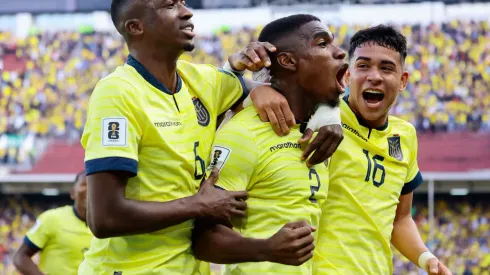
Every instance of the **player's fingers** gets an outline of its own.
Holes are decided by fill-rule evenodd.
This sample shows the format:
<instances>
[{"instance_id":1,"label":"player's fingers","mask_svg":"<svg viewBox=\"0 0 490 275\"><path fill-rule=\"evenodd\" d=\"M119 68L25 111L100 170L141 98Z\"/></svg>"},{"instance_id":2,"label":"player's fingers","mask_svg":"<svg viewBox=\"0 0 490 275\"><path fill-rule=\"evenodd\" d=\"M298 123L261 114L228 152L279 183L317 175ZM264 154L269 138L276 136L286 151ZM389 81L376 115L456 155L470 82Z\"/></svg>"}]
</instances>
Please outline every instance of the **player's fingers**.
<instances>
[{"instance_id":1,"label":"player's fingers","mask_svg":"<svg viewBox=\"0 0 490 275\"><path fill-rule=\"evenodd\" d=\"M243 201L248 199L248 192L244 191L235 191L231 192L232 196L236 199L235 200L239 201Z\"/></svg>"},{"instance_id":2,"label":"player's fingers","mask_svg":"<svg viewBox=\"0 0 490 275\"><path fill-rule=\"evenodd\" d=\"M313 134L313 130L312 130L308 128L304 131L303 135L298 142L301 143L307 142L308 141L312 138ZM306 153L303 153L303 157L305 154Z\"/></svg>"},{"instance_id":3,"label":"player's fingers","mask_svg":"<svg viewBox=\"0 0 490 275\"><path fill-rule=\"evenodd\" d=\"M310 225L304 220L299 220L301 221L291 222L287 223L284 227L291 228L291 229L295 229L305 227L310 227Z\"/></svg>"},{"instance_id":4,"label":"player's fingers","mask_svg":"<svg viewBox=\"0 0 490 275\"><path fill-rule=\"evenodd\" d=\"M307 159L311 154L314 151L318 149L322 146L323 140L323 138L319 135L318 135L312 140L314 141L310 142L303 152L302 159L303 160Z\"/></svg>"},{"instance_id":5,"label":"player's fingers","mask_svg":"<svg viewBox=\"0 0 490 275\"><path fill-rule=\"evenodd\" d=\"M276 50L276 47L275 46L268 42L260 42L261 45L265 47L268 51L273 52L277 51Z\"/></svg>"},{"instance_id":6,"label":"player's fingers","mask_svg":"<svg viewBox=\"0 0 490 275\"><path fill-rule=\"evenodd\" d=\"M258 55L265 67L269 67L271 65L271 61L268 53L266 50L266 48L261 45L255 49L256 54Z\"/></svg>"},{"instance_id":7,"label":"player's fingers","mask_svg":"<svg viewBox=\"0 0 490 275\"><path fill-rule=\"evenodd\" d=\"M247 49L245 53L248 58L256 65L259 65L262 61L260 57L258 55L254 49L250 48L248 49Z\"/></svg>"},{"instance_id":8,"label":"player's fingers","mask_svg":"<svg viewBox=\"0 0 490 275\"><path fill-rule=\"evenodd\" d=\"M296 249L300 249L314 243L314 238L312 234L310 233L311 234L302 237L301 239L297 240L296 247Z\"/></svg>"},{"instance_id":9,"label":"player's fingers","mask_svg":"<svg viewBox=\"0 0 490 275\"><path fill-rule=\"evenodd\" d=\"M218 181L219 177L219 171L217 167L213 168L209 176L202 184L202 186L209 185L213 185Z\"/></svg>"},{"instance_id":10,"label":"player's fingers","mask_svg":"<svg viewBox=\"0 0 490 275\"><path fill-rule=\"evenodd\" d=\"M283 134L281 128L273 110L269 108L266 108L266 112L268 119L269 120L274 131L278 136L283 136Z\"/></svg>"},{"instance_id":11,"label":"player's fingers","mask_svg":"<svg viewBox=\"0 0 490 275\"><path fill-rule=\"evenodd\" d=\"M313 252L309 252L309 253L299 259L298 260L298 265L300 265L311 259L313 256Z\"/></svg>"},{"instance_id":12,"label":"player's fingers","mask_svg":"<svg viewBox=\"0 0 490 275\"><path fill-rule=\"evenodd\" d=\"M312 236L311 234L312 232L311 227L308 226L304 226L304 227L293 229L293 233L295 234L292 236L296 239L303 239L303 238L308 236Z\"/></svg>"},{"instance_id":13,"label":"player's fingers","mask_svg":"<svg viewBox=\"0 0 490 275\"><path fill-rule=\"evenodd\" d=\"M310 167L316 164L323 162L332 156L338 146L338 143L332 140L326 140L321 146L319 149L318 148L309 160L308 159L307 166Z\"/></svg>"},{"instance_id":14,"label":"player's fingers","mask_svg":"<svg viewBox=\"0 0 490 275\"><path fill-rule=\"evenodd\" d=\"M283 100L280 104L281 109L284 116L286 120L286 122L289 127L292 127L296 125L296 122L294 114L293 114L287 101L288 100Z\"/></svg>"},{"instance_id":15,"label":"player's fingers","mask_svg":"<svg viewBox=\"0 0 490 275\"><path fill-rule=\"evenodd\" d=\"M283 135L288 135L290 132L290 130L285 117L281 108L280 105L276 105L272 107L272 109L276 117L281 131Z\"/></svg>"},{"instance_id":16,"label":"player's fingers","mask_svg":"<svg viewBox=\"0 0 490 275\"><path fill-rule=\"evenodd\" d=\"M313 251L315 247L314 243L311 243L307 245L300 249L295 253L297 257L301 257L300 258Z\"/></svg>"},{"instance_id":17,"label":"player's fingers","mask_svg":"<svg viewBox=\"0 0 490 275\"><path fill-rule=\"evenodd\" d=\"M438 264L439 270L439 274L446 275L452 275L452 272L445 266L440 262Z\"/></svg>"},{"instance_id":18,"label":"player's fingers","mask_svg":"<svg viewBox=\"0 0 490 275\"><path fill-rule=\"evenodd\" d=\"M243 210L243 211L247 209L247 204L243 201L236 201L232 204L234 204L235 208L239 210Z\"/></svg>"},{"instance_id":19,"label":"player's fingers","mask_svg":"<svg viewBox=\"0 0 490 275\"><path fill-rule=\"evenodd\" d=\"M231 212L232 216L237 217L244 217L246 216L246 212L244 210L232 209Z\"/></svg>"},{"instance_id":20,"label":"player's fingers","mask_svg":"<svg viewBox=\"0 0 490 275\"><path fill-rule=\"evenodd\" d=\"M427 263L428 269L429 270L427 270L430 275L437 275L439 272L439 268L438 264L439 262L435 259L429 259Z\"/></svg>"}]
</instances>

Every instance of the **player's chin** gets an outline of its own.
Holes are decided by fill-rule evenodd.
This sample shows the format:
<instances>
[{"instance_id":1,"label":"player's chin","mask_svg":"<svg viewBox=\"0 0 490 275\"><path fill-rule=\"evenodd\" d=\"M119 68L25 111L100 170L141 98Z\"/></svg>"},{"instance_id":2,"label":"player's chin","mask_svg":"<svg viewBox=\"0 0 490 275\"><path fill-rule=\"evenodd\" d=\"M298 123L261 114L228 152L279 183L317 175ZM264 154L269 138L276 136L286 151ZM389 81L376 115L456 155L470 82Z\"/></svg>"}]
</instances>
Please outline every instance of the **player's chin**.
<instances>
[{"instance_id":1,"label":"player's chin","mask_svg":"<svg viewBox=\"0 0 490 275\"><path fill-rule=\"evenodd\" d=\"M195 46L194 42L191 40L192 41L188 41L183 44L183 50L187 52L190 52L194 50Z\"/></svg>"}]
</instances>

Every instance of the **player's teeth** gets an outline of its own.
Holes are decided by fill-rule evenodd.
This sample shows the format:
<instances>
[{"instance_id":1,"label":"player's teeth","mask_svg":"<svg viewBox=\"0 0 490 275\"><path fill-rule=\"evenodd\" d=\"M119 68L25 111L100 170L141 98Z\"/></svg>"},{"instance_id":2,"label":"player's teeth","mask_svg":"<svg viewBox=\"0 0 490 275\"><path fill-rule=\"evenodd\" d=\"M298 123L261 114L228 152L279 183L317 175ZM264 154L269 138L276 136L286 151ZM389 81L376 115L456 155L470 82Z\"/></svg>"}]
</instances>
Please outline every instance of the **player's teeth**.
<instances>
[{"instance_id":1,"label":"player's teeth","mask_svg":"<svg viewBox=\"0 0 490 275\"><path fill-rule=\"evenodd\" d=\"M376 94L384 94L382 92L374 90L368 90L365 92Z\"/></svg>"}]
</instances>

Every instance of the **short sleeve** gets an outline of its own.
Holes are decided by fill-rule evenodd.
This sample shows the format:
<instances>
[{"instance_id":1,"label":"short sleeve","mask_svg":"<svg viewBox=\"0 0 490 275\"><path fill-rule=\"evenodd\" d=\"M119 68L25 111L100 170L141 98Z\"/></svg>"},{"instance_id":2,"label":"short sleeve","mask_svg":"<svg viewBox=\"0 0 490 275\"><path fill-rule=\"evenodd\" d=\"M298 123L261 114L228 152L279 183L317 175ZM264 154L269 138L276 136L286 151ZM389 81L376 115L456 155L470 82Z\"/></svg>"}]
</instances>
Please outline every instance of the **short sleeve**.
<instances>
[{"instance_id":1,"label":"short sleeve","mask_svg":"<svg viewBox=\"0 0 490 275\"><path fill-rule=\"evenodd\" d=\"M52 235L51 229L52 223L50 220L50 216L49 212L45 212L38 217L35 224L27 233L24 239L24 243L28 246L34 249L38 250L42 250L48 243Z\"/></svg>"},{"instance_id":2,"label":"short sleeve","mask_svg":"<svg viewBox=\"0 0 490 275\"><path fill-rule=\"evenodd\" d=\"M418 143L416 133L414 128L413 131L412 143L410 149L410 155L408 171L404 186L401 193L403 195L408 194L412 192L422 184L423 180L422 176L419 169L417 160L418 150Z\"/></svg>"},{"instance_id":3,"label":"short sleeve","mask_svg":"<svg viewBox=\"0 0 490 275\"><path fill-rule=\"evenodd\" d=\"M213 167L217 167L220 171L219 178L216 186L229 191L242 191L247 190L258 161L257 148L255 139L242 123L236 120L232 120L226 124L217 132L211 153L210 160L210 164L208 167L208 173Z\"/></svg>"},{"instance_id":4,"label":"short sleeve","mask_svg":"<svg viewBox=\"0 0 490 275\"><path fill-rule=\"evenodd\" d=\"M234 107L248 96L248 91L242 77L233 73L220 68L213 68L217 71L216 94L216 99L218 114L221 114Z\"/></svg>"},{"instance_id":5,"label":"short sleeve","mask_svg":"<svg viewBox=\"0 0 490 275\"><path fill-rule=\"evenodd\" d=\"M99 172L108 171L124 171L129 172L132 176L136 176L138 164L138 149L143 133L144 126L141 120L143 116L138 113L142 112L136 105L135 95L133 95L134 90L131 85L125 81L120 79L113 78L104 80L97 85L90 99L87 115L87 120L83 134L81 139L81 143L85 150L85 165L87 175Z\"/></svg>"}]
</instances>

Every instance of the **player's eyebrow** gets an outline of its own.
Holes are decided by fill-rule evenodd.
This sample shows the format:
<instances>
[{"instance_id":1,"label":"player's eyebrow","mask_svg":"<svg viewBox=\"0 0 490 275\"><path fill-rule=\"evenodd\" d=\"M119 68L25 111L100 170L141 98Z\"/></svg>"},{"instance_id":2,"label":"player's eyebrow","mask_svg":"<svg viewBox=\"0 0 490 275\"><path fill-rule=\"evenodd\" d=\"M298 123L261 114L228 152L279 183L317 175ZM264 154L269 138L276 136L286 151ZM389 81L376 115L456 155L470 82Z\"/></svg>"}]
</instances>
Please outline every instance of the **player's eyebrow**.
<instances>
[{"instance_id":1,"label":"player's eyebrow","mask_svg":"<svg viewBox=\"0 0 490 275\"><path fill-rule=\"evenodd\" d=\"M322 31L315 32L313 35L313 39L316 39L322 37L326 37L331 38L331 41L335 40L334 39L334 34L331 33L324 30L320 30Z\"/></svg>"},{"instance_id":2,"label":"player's eyebrow","mask_svg":"<svg viewBox=\"0 0 490 275\"><path fill-rule=\"evenodd\" d=\"M390 60L384 59L382 61L381 59L381 64L388 64L396 66L396 63ZM359 59L360 60L369 61L367 62L371 61L371 58L363 56L360 56L356 58L356 63Z\"/></svg>"}]
</instances>

